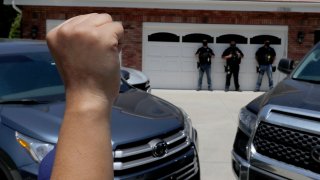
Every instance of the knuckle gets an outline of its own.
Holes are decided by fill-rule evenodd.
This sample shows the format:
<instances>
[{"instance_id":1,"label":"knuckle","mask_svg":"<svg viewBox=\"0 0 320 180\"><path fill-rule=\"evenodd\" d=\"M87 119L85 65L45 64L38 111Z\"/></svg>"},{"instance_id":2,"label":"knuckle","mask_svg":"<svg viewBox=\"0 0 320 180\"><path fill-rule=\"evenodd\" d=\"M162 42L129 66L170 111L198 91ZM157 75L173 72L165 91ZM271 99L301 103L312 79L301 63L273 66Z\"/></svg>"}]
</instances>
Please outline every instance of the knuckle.
<instances>
[{"instance_id":1,"label":"knuckle","mask_svg":"<svg viewBox=\"0 0 320 180\"><path fill-rule=\"evenodd\" d=\"M50 31L48 34L47 32L46 39L49 43L50 42L53 40L54 40L55 35L54 31Z\"/></svg>"},{"instance_id":2,"label":"knuckle","mask_svg":"<svg viewBox=\"0 0 320 180\"><path fill-rule=\"evenodd\" d=\"M117 28L118 32L118 33L123 34L124 33L124 29L122 23L118 22L115 23L115 24Z\"/></svg>"},{"instance_id":3,"label":"knuckle","mask_svg":"<svg viewBox=\"0 0 320 180\"><path fill-rule=\"evenodd\" d=\"M57 34L57 35L63 38L66 38L70 36L70 32L72 32L72 31L71 27L67 24L62 26L58 29Z\"/></svg>"},{"instance_id":4,"label":"knuckle","mask_svg":"<svg viewBox=\"0 0 320 180\"><path fill-rule=\"evenodd\" d=\"M112 21L112 16L110 14L104 13L106 14L102 14L107 18L105 19L110 19L108 20Z\"/></svg>"},{"instance_id":5,"label":"knuckle","mask_svg":"<svg viewBox=\"0 0 320 180\"><path fill-rule=\"evenodd\" d=\"M111 47L117 47L118 45L118 40L116 38L112 38L111 37L110 42Z\"/></svg>"},{"instance_id":6,"label":"knuckle","mask_svg":"<svg viewBox=\"0 0 320 180\"><path fill-rule=\"evenodd\" d=\"M95 39L100 39L101 37L101 36L98 32L93 30L94 31L90 31L89 34L90 38L94 39L97 40Z\"/></svg>"},{"instance_id":7,"label":"knuckle","mask_svg":"<svg viewBox=\"0 0 320 180\"><path fill-rule=\"evenodd\" d=\"M118 42L117 38L110 36L112 37L108 38L108 41L106 41L102 44L105 44L105 47L107 47L107 49L112 50L116 50L118 47Z\"/></svg>"},{"instance_id":8,"label":"knuckle","mask_svg":"<svg viewBox=\"0 0 320 180\"><path fill-rule=\"evenodd\" d=\"M71 33L77 37L78 36L82 36L87 34L87 32L86 28L85 28L82 26L75 26L72 31L74 33ZM90 32L89 30L88 34Z\"/></svg>"}]
</instances>

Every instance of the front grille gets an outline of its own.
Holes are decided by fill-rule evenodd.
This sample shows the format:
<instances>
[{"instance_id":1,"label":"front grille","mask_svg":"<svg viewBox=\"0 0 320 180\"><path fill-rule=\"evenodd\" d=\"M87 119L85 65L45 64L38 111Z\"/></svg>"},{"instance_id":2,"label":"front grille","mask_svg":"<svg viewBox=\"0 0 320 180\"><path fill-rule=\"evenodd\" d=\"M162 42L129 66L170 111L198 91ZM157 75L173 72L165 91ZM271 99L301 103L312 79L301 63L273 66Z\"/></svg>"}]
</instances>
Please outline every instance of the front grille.
<instances>
[{"instance_id":1,"label":"front grille","mask_svg":"<svg viewBox=\"0 0 320 180\"><path fill-rule=\"evenodd\" d=\"M276 125L264 122L261 122L256 132L253 142L253 144L257 152L263 155L279 161L312 171L316 173L320 173L320 163L315 160L314 159L311 154L314 148L320 145L320 135L310 133Z\"/></svg>"},{"instance_id":2,"label":"front grille","mask_svg":"<svg viewBox=\"0 0 320 180\"><path fill-rule=\"evenodd\" d=\"M120 175L130 174L130 173L139 171L154 167L167 162L180 155L180 156L190 150L191 143L185 133L181 129L172 134L172 132L166 136L159 138L160 137L155 137L149 141L144 144L139 143L135 144L136 143L130 143L130 146L126 145L121 148L122 149L117 149L114 153L114 166L115 174ZM165 155L161 157L154 157L152 146L150 142L155 140L159 140L159 139L167 143L167 150Z\"/></svg>"},{"instance_id":3,"label":"front grille","mask_svg":"<svg viewBox=\"0 0 320 180\"><path fill-rule=\"evenodd\" d=\"M150 88L149 82L145 82L147 83L135 84L131 85L134 86L134 87L145 91L149 88Z\"/></svg>"},{"instance_id":4,"label":"front grille","mask_svg":"<svg viewBox=\"0 0 320 180\"><path fill-rule=\"evenodd\" d=\"M162 176L157 179L172 179L181 180L179 179L187 180L193 178L193 179L197 178L195 176L198 172L199 171L198 166L199 168L198 163L196 157L194 157L192 162L188 163L187 163L179 169L175 169L171 167L171 174L161 175Z\"/></svg>"}]
</instances>

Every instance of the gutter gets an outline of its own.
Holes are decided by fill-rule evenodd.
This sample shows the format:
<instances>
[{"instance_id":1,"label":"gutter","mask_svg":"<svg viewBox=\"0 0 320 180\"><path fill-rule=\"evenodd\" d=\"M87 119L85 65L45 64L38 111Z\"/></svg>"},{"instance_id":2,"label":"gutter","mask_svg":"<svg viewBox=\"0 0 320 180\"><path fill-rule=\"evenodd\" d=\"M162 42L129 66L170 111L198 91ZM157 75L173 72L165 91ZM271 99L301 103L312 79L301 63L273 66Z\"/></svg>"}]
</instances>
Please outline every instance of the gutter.
<instances>
[{"instance_id":1,"label":"gutter","mask_svg":"<svg viewBox=\"0 0 320 180\"><path fill-rule=\"evenodd\" d=\"M286 0L271 1L261 0L196 0L130 0L65 0L16 0L17 5L32 6L48 6L81 7L104 7L127 8L141 8L164 9L169 9L192 10L212 10L233 11L256 12L256 11L275 12L306 12L319 13L320 5L319 1L311 0L305 1L301 1L294 0L292 1ZM4 4L9 4L12 0L4 0Z\"/></svg>"},{"instance_id":2,"label":"gutter","mask_svg":"<svg viewBox=\"0 0 320 180\"><path fill-rule=\"evenodd\" d=\"M14 9L20 14L22 14L22 12L20 8L18 8L15 4L15 0L12 0L11 4L13 8Z\"/></svg>"}]
</instances>

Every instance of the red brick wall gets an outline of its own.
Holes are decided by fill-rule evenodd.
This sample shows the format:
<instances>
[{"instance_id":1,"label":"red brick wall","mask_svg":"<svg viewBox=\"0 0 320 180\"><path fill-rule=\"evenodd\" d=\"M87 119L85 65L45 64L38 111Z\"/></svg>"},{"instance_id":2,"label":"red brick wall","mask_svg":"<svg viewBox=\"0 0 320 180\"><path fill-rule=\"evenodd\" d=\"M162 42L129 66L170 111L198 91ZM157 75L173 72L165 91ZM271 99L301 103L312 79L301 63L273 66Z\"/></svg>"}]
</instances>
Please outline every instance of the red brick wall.
<instances>
[{"instance_id":1,"label":"red brick wall","mask_svg":"<svg viewBox=\"0 0 320 180\"><path fill-rule=\"evenodd\" d=\"M153 9L119 8L115 8L77 7L51 7L23 6L23 13L22 28L23 38L31 38L31 30L33 26L37 26L39 31L38 34L37 39L45 39L46 23L46 19L66 19L81 14L95 12L106 12L112 15L113 19L117 21L122 21L125 29L125 33L123 45L123 65L140 69L142 68L142 22L149 22L196 23L221 24L264 25L286 25L289 27L288 48L288 58L299 60L313 45L314 41L314 31L320 28L320 13L301 13L279 12L240 12L197 10L175 10ZM297 43L297 34L300 30L305 32L305 38L302 44Z\"/></svg>"}]
</instances>

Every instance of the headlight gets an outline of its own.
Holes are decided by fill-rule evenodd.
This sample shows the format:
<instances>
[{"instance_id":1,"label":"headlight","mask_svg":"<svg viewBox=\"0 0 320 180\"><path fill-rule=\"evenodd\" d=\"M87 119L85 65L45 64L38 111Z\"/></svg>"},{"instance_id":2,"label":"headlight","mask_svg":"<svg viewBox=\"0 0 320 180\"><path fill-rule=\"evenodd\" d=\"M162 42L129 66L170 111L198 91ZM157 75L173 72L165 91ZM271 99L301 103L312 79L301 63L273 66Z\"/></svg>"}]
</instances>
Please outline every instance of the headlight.
<instances>
[{"instance_id":1,"label":"headlight","mask_svg":"<svg viewBox=\"0 0 320 180\"><path fill-rule=\"evenodd\" d=\"M192 137L192 132L193 132L191 119L187 113L182 109L180 107L181 112L183 113L184 121L184 131L185 135L186 135L190 138L188 139L192 139L193 135Z\"/></svg>"},{"instance_id":2,"label":"headlight","mask_svg":"<svg viewBox=\"0 0 320 180\"><path fill-rule=\"evenodd\" d=\"M50 144L28 137L17 132L16 133L16 138L19 144L28 151L28 152L36 162L40 163L42 160L54 147L52 144Z\"/></svg>"},{"instance_id":3,"label":"headlight","mask_svg":"<svg viewBox=\"0 0 320 180\"><path fill-rule=\"evenodd\" d=\"M150 86L150 81L148 79L145 84L145 86L146 88Z\"/></svg>"},{"instance_id":4,"label":"headlight","mask_svg":"<svg viewBox=\"0 0 320 180\"><path fill-rule=\"evenodd\" d=\"M253 112L248 111L246 108L242 108L240 111L239 116L239 128L246 134L250 137L256 125L257 119L257 115L252 113Z\"/></svg>"}]
</instances>

